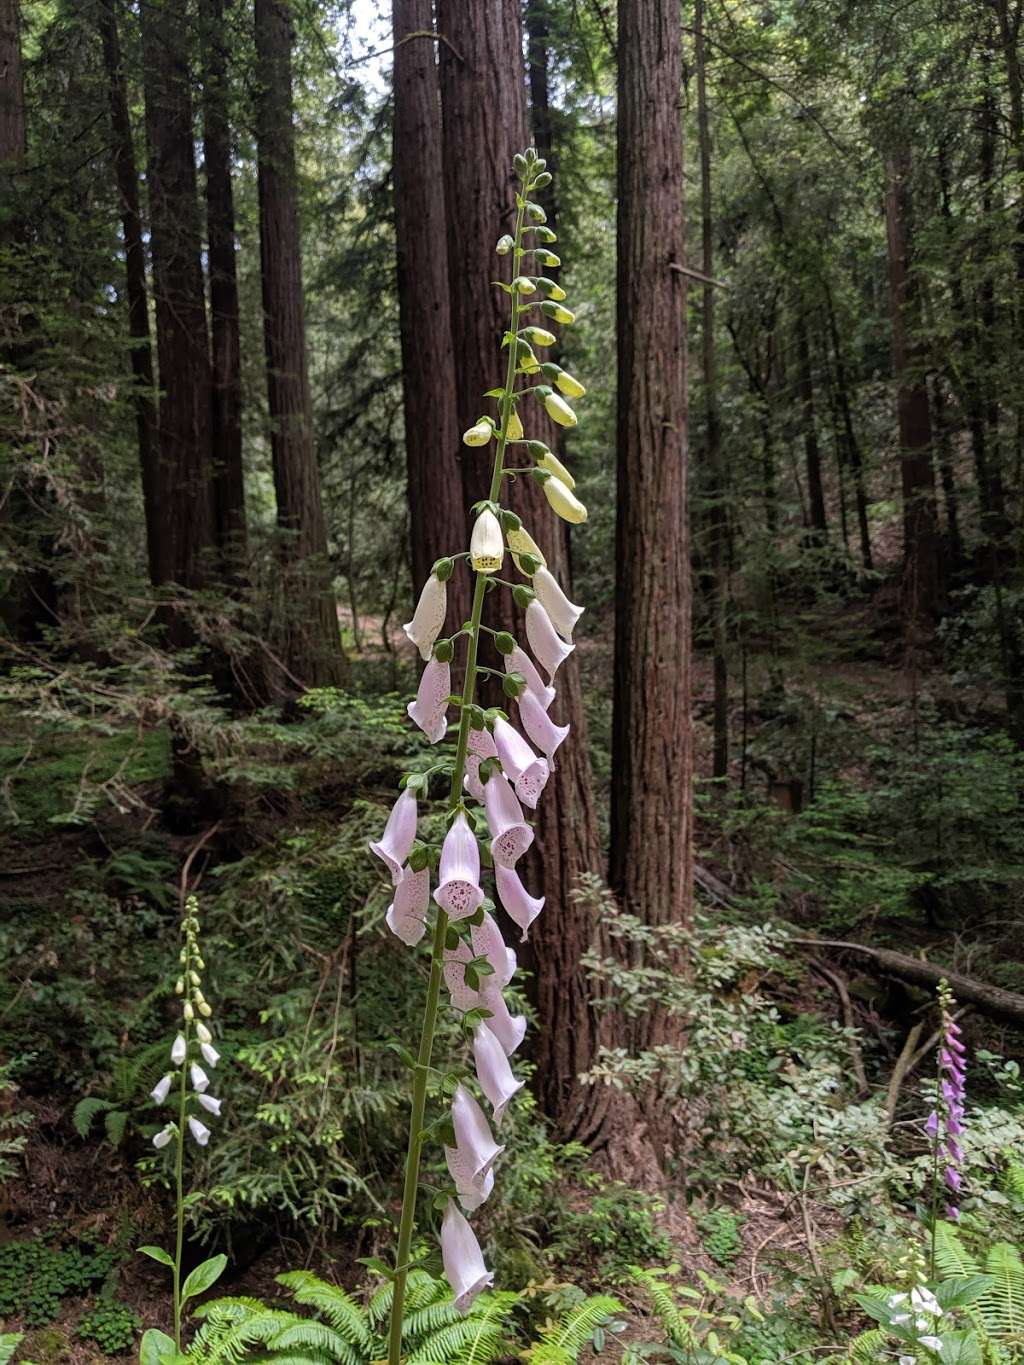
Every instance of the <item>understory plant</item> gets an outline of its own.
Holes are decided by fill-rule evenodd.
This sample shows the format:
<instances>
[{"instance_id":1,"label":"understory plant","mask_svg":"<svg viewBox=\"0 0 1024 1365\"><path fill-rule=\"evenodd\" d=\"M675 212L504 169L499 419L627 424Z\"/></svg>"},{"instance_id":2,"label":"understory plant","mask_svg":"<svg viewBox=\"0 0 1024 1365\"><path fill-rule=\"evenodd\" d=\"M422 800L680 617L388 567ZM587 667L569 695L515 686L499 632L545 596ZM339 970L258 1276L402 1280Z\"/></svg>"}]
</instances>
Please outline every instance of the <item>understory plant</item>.
<instances>
[{"instance_id":1,"label":"understory plant","mask_svg":"<svg viewBox=\"0 0 1024 1365\"><path fill-rule=\"evenodd\" d=\"M515 952L506 947L481 882L482 853L493 867L497 898L525 938L544 901L526 890L515 867L535 838L522 806L535 810L568 727L555 724L549 714L557 670L573 649L572 632L580 614L546 566L544 552L503 498L511 480L531 475L539 481L551 510L571 524L585 520L586 510L573 491L574 480L545 442L527 438L519 404L531 398L558 424L570 428L578 419L565 397L582 397L584 386L555 363L541 363L536 351L556 344L555 334L527 317L538 306L544 322L572 323L562 288L542 272L559 264L543 209L530 196L552 181L533 149L513 158L518 185L514 231L499 238L495 251L511 263L510 278L500 286L509 299L510 322L502 343L508 354L504 386L485 395L498 412L481 416L462 438L471 449L494 449L489 496L475 505L470 545L436 561L406 630L425 663L416 698L408 707L409 716L434 745L447 736L449 708L458 711L455 750L423 772L407 774L382 836L370 848L388 866L395 889L387 926L410 947L422 940L433 912L429 978L418 1050L407 1055L413 1081L402 1207L394 1265L374 1264L393 1284L388 1350L390 1365L400 1364L424 1139L442 1138L452 1185L435 1193L434 1207L443 1214L440 1250L457 1309L467 1312L478 1294L494 1282L466 1216L486 1201L494 1185L494 1166L501 1153L482 1108L458 1068L439 1074L431 1065L442 981L465 1030L480 1087L497 1127L522 1081L514 1076L509 1060L522 1041L527 1021L510 1013L503 994L516 968ZM526 651L510 632L483 625L483 606L489 592L507 589L525 614ZM418 800L429 797L434 778L446 782L446 833L441 847L418 841ZM448 638L441 637L447 611L447 582L466 560L474 579L470 618ZM517 706L517 725L500 706L482 707L477 698L477 681L485 675L500 679L504 697ZM425 1127L427 1095L439 1090L451 1101L447 1110ZM462 694L452 696L451 665L457 647L464 647ZM502 577L508 556L521 578L513 582ZM481 661L485 639L493 646L495 667ZM527 464L506 464L511 447L527 458Z\"/></svg>"}]
</instances>

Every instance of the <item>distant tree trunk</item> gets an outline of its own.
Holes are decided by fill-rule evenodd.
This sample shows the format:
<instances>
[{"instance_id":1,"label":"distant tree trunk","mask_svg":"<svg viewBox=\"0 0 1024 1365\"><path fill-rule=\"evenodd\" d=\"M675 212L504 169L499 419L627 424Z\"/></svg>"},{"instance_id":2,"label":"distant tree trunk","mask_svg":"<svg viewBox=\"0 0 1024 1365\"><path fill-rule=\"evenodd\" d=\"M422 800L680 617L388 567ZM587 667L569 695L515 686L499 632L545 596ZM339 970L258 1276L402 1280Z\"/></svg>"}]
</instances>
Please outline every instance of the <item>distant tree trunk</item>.
<instances>
[{"instance_id":1,"label":"distant tree trunk","mask_svg":"<svg viewBox=\"0 0 1024 1365\"><path fill-rule=\"evenodd\" d=\"M862 457L853 422L845 360L837 323L835 306L831 288L826 279L825 292L830 339L835 368L836 397L842 424L842 437L846 460L853 476L855 502L861 560L865 572L874 569L867 511L867 500L864 482Z\"/></svg>"},{"instance_id":2,"label":"distant tree trunk","mask_svg":"<svg viewBox=\"0 0 1024 1365\"><path fill-rule=\"evenodd\" d=\"M494 244L499 235L510 228L514 211L512 157L528 143L521 33L517 7L509 4L470 7L458 0L438 0L438 28L448 41L440 49L449 260L460 430L494 407L480 395L504 381L504 353L499 348L508 317L507 296L489 285L496 278ZM580 959L595 931L589 916L571 897L581 873L598 867L598 837L578 671L573 657L560 669L553 718L574 728L563 747L539 812L537 859L532 859L525 878L542 876L549 907L530 930L537 970L530 985L540 1025L535 1042L536 1084L541 1104L561 1136L598 1141L608 1097L579 1086L577 1076L594 1062L599 1036ZM537 483L520 479L502 495L523 518L567 592L571 587L565 527L551 513ZM487 495L490 461L471 451L463 464L466 502ZM523 637L507 593L491 593L491 624L504 624ZM550 425L532 401L520 406L527 434L552 441Z\"/></svg>"},{"instance_id":3,"label":"distant tree trunk","mask_svg":"<svg viewBox=\"0 0 1024 1365\"><path fill-rule=\"evenodd\" d=\"M933 378L931 387L937 449L937 461L946 513L947 539L951 564L954 571L961 569L965 562L964 546L960 529L959 503L953 466L951 434L942 376L938 375Z\"/></svg>"},{"instance_id":4,"label":"distant tree trunk","mask_svg":"<svg viewBox=\"0 0 1024 1365\"><path fill-rule=\"evenodd\" d=\"M443 180L440 94L434 40L419 35L433 31L432 0L393 0L394 66L393 164L397 277L401 340L408 501L410 508L411 554L414 590L417 594L437 557L464 547L465 511L462 489L462 448L457 402L446 237L446 212ZM455 629L470 616L469 575L459 570L449 582L449 629Z\"/></svg>"},{"instance_id":5,"label":"distant tree trunk","mask_svg":"<svg viewBox=\"0 0 1024 1365\"><path fill-rule=\"evenodd\" d=\"M709 541L712 587L710 608L712 620L713 660L713 778L722 779L727 776L729 760L727 618L729 545L726 512L726 480L721 448L721 425L718 400L715 324L715 285L705 281L702 287L702 352L706 433L705 462L707 470ZM711 147L706 84L706 51L704 39L704 1L694 0L694 30L702 215L701 221L702 271L709 282L714 274Z\"/></svg>"},{"instance_id":6,"label":"distant tree trunk","mask_svg":"<svg viewBox=\"0 0 1024 1365\"><path fill-rule=\"evenodd\" d=\"M154 481L156 538L155 581L159 584L175 583L189 589L201 588L208 580L214 536L214 513L210 448L210 375L193 136L193 118L188 51L188 23L185 0L165 0L142 7L150 223L160 388L157 474ZM191 642L179 612L171 615L171 642Z\"/></svg>"},{"instance_id":7,"label":"distant tree trunk","mask_svg":"<svg viewBox=\"0 0 1024 1365\"><path fill-rule=\"evenodd\" d=\"M228 79L223 0L203 0L203 43L205 60L203 105L212 361L212 438L216 536L225 582L237 585L245 579L247 539L242 441L242 407L239 300L236 267L236 232L231 167L231 138L228 108Z\"/></svg>"},{"instance_id":8,"label":"distant tree trunk","mask_svg":"<svg viewBox=\"0 0 1024 1365\"><path fill-rule=\"evenodd\" d=\"M690 584L687 504L686 314L683 276L671 267L683 263L683 168L680 118L681 30L679 9L674 0L620 0L618 54L618 271L617 566L610 881L625 908L654 924L689 923L692 915L692 736L690 706ZM641 1042L651 1042L654 1020Z\"/></svg>"},{"instance_id":9,"label":"distant tree trunk","mask_svg":"<svg viewBox=\"0 0 1024 1365\"><path fill-rule=\"evenodd\" d=\"M156 506L157 442L155 396L146 278L146 260L135 150L128 105L127 86L118 31L117 0L102 0L96 10L107 80L113 142L112 155L121 209L129 331L132 340L131 365L135 384L133 397L146 524L147 551L151 581L158 582L157 546L160 533Z\"/></svg>"},{"instance_id":10,"label":"distant tree trunk","mask_svg":"<svg viewBox=\"0 0 1024 1365\"><path fill-rule=\"evenodd\" d=\"M1001 560L1000 549L1013 532L1006 510L1003 481L998 398L995 386L997 334L995 275L1002 270L995 221L1001 210L996 206L995 183L996 140L998 129L998 112L989 79L989 62L983 59L984 86L979 110L981 206L983 226L980 245L979 317L976 329L976 363L979 367L978 386L986 438L988 485L982 500L988 511L983 520L986 536L993 542L993 560ZM995 573L1008 567L995 561L993 566ZM1019 337L1024 343L1024 329Z\"/></svg>"},{"instance_id":11,"label":"distant tree trunk","mask_svg":"<svg viewBox=\"0 0 1024 1365\"><path fill-rule=\"evenodd\" d=\"M18 174L23 170L26 145L26 129L20 29L20 0L0 0L0 193L6 201L12 197ZM8 224L7 212L0 219L0 233L5 232Z\"/></svg>"},{"instance_id":12,"label":"distant tree trunk","mask_svg":"<svg viewBox=\"0 0 1024 1365\"><path fill-rule=\"evenodd\" d=\"M932 450L931 415L922 354L917 335L919 320L915 289L908 266L906 165L902 154L890 153L886 158L886 184L885 207L891 303L893 367L896 380L904 528L904 575L909 617L934 617L940 609L941 563Z\"/></svg>"},{"instance_id":13,"label":"distant tree trunk","mask_svg":"<svg viewBox=\"0 0 1024 1365\"><path fill-rule=\"evenodd\" d=\"M797 388L804 447L808 494L809 525L812 541L823 542L827 534L827 517L824 496L820 447L818 436L810 340L805 301L799 296L795 304L794 326L797 356Z\"/></svg>"},{"instance_id":14,"label":"distant tree trunk","mask_svg":"<svg viewBox=\"0 0 1024 1365\"><path fill-rule=\"evenodd\" d=\"M271 440L283 585L282 653L290 673L308 684L328 684L342 680L345 669L327 552L327 537L313 437L312 409L305 335L295 158L291 75L292 23L288 0L255 0L257 162L264 327Z\"/></svg>"}]
</instances>

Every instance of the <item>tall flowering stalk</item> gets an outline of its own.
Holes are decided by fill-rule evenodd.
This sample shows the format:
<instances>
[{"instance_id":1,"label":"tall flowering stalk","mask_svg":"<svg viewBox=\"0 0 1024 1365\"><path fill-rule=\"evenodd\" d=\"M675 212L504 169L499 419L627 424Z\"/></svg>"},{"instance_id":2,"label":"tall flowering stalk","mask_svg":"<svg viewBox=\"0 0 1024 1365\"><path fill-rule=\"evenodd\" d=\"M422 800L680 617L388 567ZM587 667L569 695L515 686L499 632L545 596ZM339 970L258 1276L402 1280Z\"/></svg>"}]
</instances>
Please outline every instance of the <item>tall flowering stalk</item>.
<instances>
[{"instance_id":1,"label":"tall flowering stalk","mask_svg":"<svg viewBox=\"0 0 1024 1365\"><path fill-rule=\"evenodd\" d=\"M405 630L426 664L409 715L434 744L446 738L450 708L459 712L454 756L406 778L381 838L370 847L389 869L395 892L386 923L410 947L424 936L433 910L430 968L421 1034L414 1066L409 1134L389 1336L389 1365L400 1363L405 1292L413 1238L431 1061L442 983L463 1023L479 1086L496 1127L521 1084L509 1061L523 1039L525 1020L510 1013L503 994L516 968L516 953L505 945L481 883L481 841L493 867L497 896L524 939L545 901L523 887L516 865L535 837L524 808L535 810L567 729L549 719L556 670L572 650L572 631L582 610L569 601L521 519L501 504L505 477L526 472L541 482L548 503L562 519L578 524L587 518L570 474L544 442L527 438L517 403L531 397L562 427L577 424L568 399L584 396L584 386L559 366L537 357L557 340L546 324L573 322L563 290L542 271L559 264L543 209L529 197L551 181L544 163L531 148L513 160L519 182L514 233L500 237L495 251L510 261L509 281L500 285L511 301L505 384L484 396L496 402L496 416L484 414L462 437L467 447L494 448L489 498L477 504L469 548L437 561ZM430 1128L443 1138L452 1187L440 1199L442 1260L457 1305L463 1312L493 1280L467 1218L489 1197L501 1148L471 1087L459 1081L447 1112ZM447 832L439 850L417 841L417 798L427 796L434 773L448 774ZM526 650L508 631L495 632L481 623L485 594L499 584L509 587L525 616ZM464 559L475 576L470 619L453 637L439 639L446 612L447 581ZM498 708L484 710L475 699L479 674L500 676L505 696L517 705L515 719ZM465 639L464 686L460 697L451 696L450 662ZM479 662L484 640L495 649L495 668ZM504 460L514 445L527 462L508 469ZM508 557L523 581L502 579ZM528 317L536 308L545 325Z\"/></svg>"},{"instance_id":2,"label":"tall flowering stalk","mask_svg":"<svg viewBox=\"0 0 1024 1365\"><path fill-rule=\"evenodd\" d=\"M173 1069L164 1075L151 1092L152 1102L161 1107L172 1103L177 1115L156 1133L151 1142L158 1151L173 1146L176 1211L174 1255L154 1246L142 1246L139 1251L171 1269L175 1351L181 1354L183 1311L186 1300L206 1290L216 1281L226 1265L226 1257L218 1255L197 1266L182 1282L185 1197L184 1181L186 1132L199 1147L206 1147L211 1135L208 1120L221 1115L222 1101L209 1093L210 1079L205 1068L214 1069L220 1059L209 1027L213 1010L202 992L202 973L206 968L200 949L200 930L197 899L191 895L186 902L175 992L181 1001L181 1023L168 1055ZM154 1350L161 1353L171 1341L155 1329L145 1335L154 1339Z\"/></svg>"},{"instance_id":3,"label":"tall flowering stalk","mask_svg":"<svg viewBox=\"0 0 1024 1365\"><path fill-rule=\"evenodd\" d=\"M937 1061L936 1103L926 1122L925 1129L932 1145L933 1165L931 1269L934 1276L936 1223L941 1190L946 1195L945 1215L955 1222L959 1217L958 1197L962 1187L963 1150L960 1143L965 1117L966 1048L962 1040L962 1032L954 1017L955 1001L948 983L943 978L937 989L940 1011L940 1040Z\"/></svg>"}]
</instances>

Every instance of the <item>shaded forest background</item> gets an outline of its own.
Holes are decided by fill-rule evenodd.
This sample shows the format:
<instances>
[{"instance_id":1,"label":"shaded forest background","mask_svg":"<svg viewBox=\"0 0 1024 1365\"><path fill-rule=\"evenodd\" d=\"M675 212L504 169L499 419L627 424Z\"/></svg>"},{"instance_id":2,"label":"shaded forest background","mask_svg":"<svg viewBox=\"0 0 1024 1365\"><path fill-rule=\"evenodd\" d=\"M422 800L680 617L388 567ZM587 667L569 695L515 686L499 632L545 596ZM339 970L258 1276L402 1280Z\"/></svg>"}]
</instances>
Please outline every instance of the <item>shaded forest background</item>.
<instances>
[{"instance_id":1,"label":"shaded forest background","mask_svg":"<svg viewBox=\"0 0 1024 1365\"><path fill-rule=\"evenodd\" d=\"M226 1124L199 1164L190 1232L256 1279L310 1254L343 1278L387 1239L403 1139L405 1076L389 1042L414 1036L421 984L382 928L389 894L366 855L400 772L427 762L403 715L417 667L400 627L435 556L462 547L483 466L461 443L500 367L494 243L507 226L512 154L532 141L554 172L544 205L564 265L552 268L577 315L555 358L588 386L584 421L557 445L591 514L569 543L527 479L513 500L586 616L558 706L575 727L540 820L533 881L549 898L525 956L534 1102L506 1140L516 1160L485 1226L506 1277L612 1284L631 1261L709 1268L782 1305L757 1362L843 1337L851 1287L894 1266L926 1177L919 1128L930 988L953 972L980 1065L971 1233L1009 1236L1023 1196L1007 1178L1024 1133L1015 1055L1024 1008L1022 935L1024 672L1020 546L1024 469L1024 104L1020 1L862 0L525 1L393 0L391 39L370 68L353 53L351 9L279 0L0 0L0 850L0 1207L7 1237L91 1241L127 1254L133 1230L165 1218L167 1173L145 1145L155 1119L144 1097L161 1071L180 903L197 890L230 1067ZM125 1264L120 1291L149 1318L150 1271ZM697 965L688 977L666 968L683 945ZM468 614L453 586L450 627Z\"/></svg>"}]
</instances>

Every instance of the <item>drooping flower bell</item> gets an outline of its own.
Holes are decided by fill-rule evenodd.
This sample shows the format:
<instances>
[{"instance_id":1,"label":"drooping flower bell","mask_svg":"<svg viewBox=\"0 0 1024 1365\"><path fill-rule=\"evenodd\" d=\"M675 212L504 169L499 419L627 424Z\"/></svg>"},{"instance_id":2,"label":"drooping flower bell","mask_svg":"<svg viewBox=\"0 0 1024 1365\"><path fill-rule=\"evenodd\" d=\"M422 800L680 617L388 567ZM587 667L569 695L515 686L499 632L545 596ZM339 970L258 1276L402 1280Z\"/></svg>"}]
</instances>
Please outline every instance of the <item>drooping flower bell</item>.
<instances>
[{"instance_id":1,"label":"drooping flower bell","mask_svg":"<svg viewBox=\"0 0 1024 1365\"><path fill-rule=\"evenodd\" d=\"M509 654L504 656L504 664L506 672L517 672L525 679L527 688L546 710L550 706L556 695L556 689L543 683L535 664L517 644Z\"/></svg>"},{"instance_id":2,"label":"drooping flower bell","mask_svg":"<svg viewBox=\"0 0 1024 1365\"><path fill-rule=\"evenodd\" d=\"M474 914L485 897L480 885L480 855L477 840L469 825L465 812L460 810L447 833L442 846L439 870L440 883L433 897L451 920L457 921Z\"/></svg>"},{"instance_id":3,"label":"drooping flower bell","mask_svg":"<svg viewBox=\"0 0 1024 1365\"><path fill-rule=\"evenodd\" d=\"M443 1218L441 1233L441 1246L444 1271L451 1287L456 1308L462 1313L466 1313L479 1293L493 1284L494 1274L487 1270L477 1239L468 1222L450 1198Z\"/></svg>"},{"instance_id":4,"label":"drooping flower bell","mask_svg":"<svg viewBox=\"0 0 1024 1365\"><path fill-rule=\"evenodd\" d=\"M430 661L434 644L443 627L447 610L447 584L432 572L423 586L412 619L403 626L404 633L417 648L424 662Z\"/></svg>"},{"instance_id":5,"label":"drooping flower bell","mask_svg":"<svg viewBox=\"0 0 1024 1365\"><path fill-rule=\"evenodd\" d=\"M407 713L414 722L424 733L432 744L440 743L447 731L447 711L451 689L450 664L433 656L423 669L415 701L408 704Z\"/></svg>"},{"instance_id":6,"label":"drooping flower bell","mask_svg":"<svg viewBox=\"0 0 1024 1365\"><path fill-rule=\"evenodd\" d=\"M505 1148L495 1142L483 1111L470 1091L460 1083L453 1094L451 1113L456 1142L455 1148L445 1148L447 1163L463 1207L468 1211L478 1208L487 1198L493 1187L493 1165Z\"/></svg>"},{"instance_id":7,"label":"drooping flower bell","mask_svg":"<svg viewBox=\"0 0 1024 1365\"><path fill-rule=\"evenodd\" d=\"M579 499L558 477L552 476L544 481L543 490L546 498L553 511L562 519L571 524L581 524L587 520L588 513L586 507Z\"/></svg>"},{"instance_id":8,"label":"drooping flower bell","mask_svg":"<svg viewBox=\"0 0 1024 1365\"><path fill-rule=\"evenodd\" d=\"M400 794L393 806L380 839L369 844L370 850L385 863L390 872L393 885L397 886L402 879L404 867L416 837L417 827L417 800L415 790L407 786Z\"/></svg>"},{"instance_id":9,"label":"drooping flower bell","mask_svg":"<svg viewBox=\"0 0 1024 1365\"><path fill-rule=\"evenodd\" d=\"M554 723L534 693L527 688L518 697L519 715L522 726L531 743L543 752L553 770L555 752L567 737L570 731L570 725L559 726Z\"/></svg>"},{"instance_id":10,"label":"drooping flower bell","mask_svg":"<svg viewBox=\"0 0 1024 1365\"><path fill-rule=\"evenodd\" d=\"M506 533L507 543L517 569L521 572L526 573L520 556L529 555L536 559L543 566L546 562L545 557L539 547L524 527L520 526Z\"/></svg>"},{"instance_id":11,"label":"drooping flower bell","mask_svg":"<svg viewBox=\"0 0 1024 1365\"><path fill-rule=\"evenodd\" d=\"M585 386L565 370L561 370L555 380L556 387L565 395L572 398L582 398L586 393Z\"/></svg>"},{"instance_id":12,"label":"drooping flower bell","mask_svg":"<svg viewBox=\"0 0 1024 1365\"><path fill-rule=\"evenodd\" d=\"M558 634L550 618L540 601L535 598L527 606L525 616L526 633L528 642L536 660L547 673L552 682L559 667L573 651L574 645L564 642Z\"/></svg>"},{"instance_id":13,"label":"drooping flower bell","mask_svg":"<svg viewBox=\"0 0 1024 1365\"><path fill-rule=\"evenodd\" d=\"M171 1053L171 1060L175 1067L180 1067L185 1060L187 1053L187 1044L184 1036L179 1033L176 1037L172 1046Z\"/></svg>"},{"instance_id":14,"label":"drooping flower bell","mask_svg":"<svg viewBox=\"0 0 1024 1365\"><path fill-rule=\"evenodd\" d=\"M575 489L575 480L570 472L551 450L547 450L537 460L537 467L558 478L565 486L571 490Z\"/></svg>"},{"instance_id":15,"label":"drooping flower bell","mask_svg":"<svg viewBox=\"0 0 1024 1365\"><path fill-rule=\"evenodd\" d=\"M426 930L426 917L429 910L430 888L430 871L428 865L416 871L408 867L403 869L401 878L396 886L394 898L386 913L386 923L391 931L408 946L415 946L422 938Z\"/></svg>"},{"instance_id":16,"label":"drooping flower bell","mask_svg":"<svg viewBox=\"0 0 1024 1365\"><path fill-rule=\"evenodd\" d=\"M173 1078L171 1074L164 1075L151 1092L151 1097L156 1104L161 1105L166 1101L169 1093Z\"/></svg>"},{"instance_id":17,"label":"drooping flower bell","mask_svg":"<svg viewBox=\"0 0 1024 1365\"><path fill-rule=\"evenodd\" d=\"M473 1036L473 1051L478 1081L492 1109L495 1125L500 1127L508 1103L525 1082L515 1079L505 1051L494 1034L484 1022L477 1026Z\"/></svg>"},{"instance_id":18,"label":"drooping flower bell","mask_svg":"<svg viewBox=\"0 0 1024 1365\"><path fill-rule=\"evenodd\" d=\"M530 926L544 908L545 897L533 897L526 891L518 874L514 869L496 865L494 870L497 892L502 905L506 912L521 931L521 942L526 940Z\"/></svg>"},{"instance_id":19,"label":"drooping flower bell","mask_svg":"<svg viewBox=\"0 0 1024 1365\"><path fill-rule=\"evenodd\" d=\"M221 1111L222 1101L206 1093L199 1093L196 1097L199 1104L208 1112L219 1118Z\"/></svg>"},{"instance_id":20,"label":"drooping flower bell","mask_svg":"<svg viewBox=\"0 0 1024 1365\"><path fill-rule=\"evenodd\" d=\"M541 567L533 577L532 586L538 600L544 608L557 632L568 642L572 643L573 629L585 609L570 601L558 582L546 567Z\"/></svg>"},{"instance_id":21,"label":"drooping flower bell","mask_svg":"<svg viewBox=\"0 0 1024 1365\"><path fill-rule=\"evenodd\" d=\"M176 1131L175 1125L169 1123L153 1137L152 1142L155 1149L160 1150L167 1146L171 1141Z\"/></svg>"},{"instance_id":22,"label":"drooping flower bell","mask_svg":"<svg viewBox=\"0 0 1024 1365\"><path fill-rule=\"evenodd\" d=\"M487 781L484 785L484 801L487 821L492 837L490 847L493 863L512 868L520 857L530 848L534 840L534 831L524 820L521 806L504 773L496 767L491 770Z\"/></svg>"},{"instance_id":23,"label":"drooping flower bell","mask_svg":"<svg viewBox=\"0 0 1024 1365\"><path fill-rule=\"evenodd\" d=\"M549 388L543 395L543 405L549 417L559 425L569 428L576 426L578 420L575 413L568 403L558 394Z\"/></svg>"},{"instance_id":24,"label":"drooping flower bell","mask_svg":"<svg viewBox=\"0 0 1024 1365\"><path fill-rule=\"evenodd\" d=\"M498 755L503 770L514 786L517 797L531 808L535 808L549 776L550 769L547 761L537 756L529 744L508 721L499 715L495 718L493 734Z\"/></svg>"},{"instance_id":25,"label":"drooping flower bell","mask_svg":"<svg viewBox=\"0 0 1024 1365\"><path fill-rule=\"evenodd\" d=\"M504 558L504 541L500 524L493 511L486 507L478 516L474 524L470 545L470 565L476 572L486 574L496 573L501 569Z\"/></svg>"},{"instance_id":26,"label":"drooping flower bell","mask_svg":"<svg viewBox=\"0 0 1024 1365\"><path fill-rule=\"evenodd\" d=\"M464 782L466 788L477 801L484 802L484 790L479 776L480 764L484 759L497 757L497 752L492 735L487 728L469 729Z\"/></svg>"},{"instance_id":27,"label":"drooping flower bell","mask_svg":"<svg viewBox=\"0 0 1024 1365\"><path fill-rule=\"evenodd\" d=\"M484 1022L508 1057L515 1052L525 1037L526 1017L512 1015L502 990L509 983L515 965L514 953L503 945L499 930L494 926L496 942L478 939L476 926L473 930L473 947L462 938L453 949L445 949L443 972L454 1009L464 1014L480 1007L488 1011L489 1016ZM476 974L473 985L466 977L474 957L486 958L492 969L489 974ZM485 916L485 925L491 917Z\"/></svg>"},{"instance_id":28,"label":"drooping flower bell","mask_svg":"<svg viewBox=\"0 0 1024 1365\"><path fill-rule=\"evenodd\" d=\"M201 1120L191 1115L188 1119L188 1127L193 1138L199 1146L204 1147L208 1144L211 1135L211 1131Z\"/></svg>"},{"instance_id":29,"label":"drooping flower bell","mask_svg":"<svg viewBox=\"0 0 1024 1365\"><path fill-rule=\"evenodd\" d=\"M493 424L489 418L483 418L463 434L463 443L471 447L480 447L489 443L493 434Z\"/></svg>"}]
</instances>

